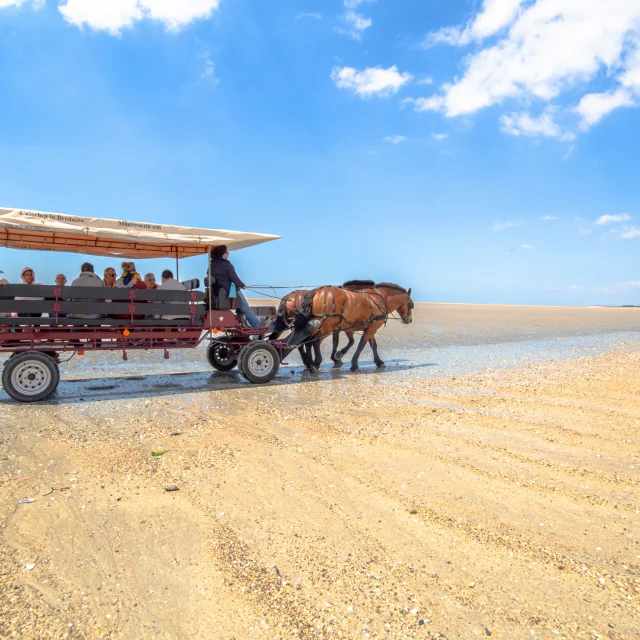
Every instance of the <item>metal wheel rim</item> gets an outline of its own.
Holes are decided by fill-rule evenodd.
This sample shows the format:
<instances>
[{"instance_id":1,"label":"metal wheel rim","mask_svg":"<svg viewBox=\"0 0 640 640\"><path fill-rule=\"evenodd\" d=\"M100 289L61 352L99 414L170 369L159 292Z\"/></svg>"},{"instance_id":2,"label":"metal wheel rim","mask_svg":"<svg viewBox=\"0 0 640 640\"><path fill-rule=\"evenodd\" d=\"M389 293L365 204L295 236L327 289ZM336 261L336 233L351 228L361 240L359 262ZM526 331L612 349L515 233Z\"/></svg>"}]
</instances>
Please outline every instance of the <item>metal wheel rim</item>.
<instances>
[{"instance_id":1,"label":"metal wheel rim","mask_svg":"<svg viewBox=\"0 0 640 640\"><path fill-rule=\"evenodd\" d=\"M263 376L269 373L272 369L274 365L274 359L272 354L266 349L258 349L243 360L243 367L254 375L257 376Z\"/></svg>"},{"instance_id":2,"label":"metal wheel rim","mask_svg":"<svg viewBox=\"0 0 640 640\"><path fill-rule=\"evenodd\" d=\"M27 361L17 366L13 371L11 375L11 382L14 388L20 393L26 396L33 396L37 395L49 387L52 381L52 375L50 369L42 363L35 361Z\"/></svg>"},{"instance_id":3,"label":"metal wheel rim","mask_svg":"<svg viewBox=\"0 0 640 640\"><path fill-rule=\"evenodd\" d=\"M229 364L233 361L234 357L230 352L226 345L217 345L213 350L213 355L215 360L219 363L223 365ZM226 353L226 356L221 357L219 352L222 351Z\"/></svg>"}]
</instances>

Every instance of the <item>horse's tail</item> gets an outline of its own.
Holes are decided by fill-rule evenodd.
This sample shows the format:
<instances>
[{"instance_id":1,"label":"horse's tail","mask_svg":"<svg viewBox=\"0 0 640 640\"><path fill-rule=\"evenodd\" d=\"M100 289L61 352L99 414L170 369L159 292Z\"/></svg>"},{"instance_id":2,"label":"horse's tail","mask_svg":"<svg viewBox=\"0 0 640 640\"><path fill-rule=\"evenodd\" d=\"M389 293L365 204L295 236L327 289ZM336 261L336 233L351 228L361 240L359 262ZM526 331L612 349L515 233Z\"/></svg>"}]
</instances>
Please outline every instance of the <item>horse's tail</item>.
<instances>
[{"instance_id":1,"label":"horse's tail","mask_svg":"<svg viewBox=\"0 0 640 640\"><path fill-rule=\"evenodd\" d=\"M303 298L299 308L294 311L295 315L294 326L296 330L304 330L307 326L312 315L314 298L316 291L315 290L307 292Z\"/></svg>"},{"instance_id":2,"label":"horse's tail","mask_svg":"<svg viewBox=\"0 0 640 640\"><path fill-rule=\"evenodd\" d=\"M283 332L290 327L286 321L287 310L287 302L291 294L288 294L281 299L278 309L276 317L272 325L268 328L267 333L270 339L274 340L279 338Z\"/></svg>"}]
</instances>

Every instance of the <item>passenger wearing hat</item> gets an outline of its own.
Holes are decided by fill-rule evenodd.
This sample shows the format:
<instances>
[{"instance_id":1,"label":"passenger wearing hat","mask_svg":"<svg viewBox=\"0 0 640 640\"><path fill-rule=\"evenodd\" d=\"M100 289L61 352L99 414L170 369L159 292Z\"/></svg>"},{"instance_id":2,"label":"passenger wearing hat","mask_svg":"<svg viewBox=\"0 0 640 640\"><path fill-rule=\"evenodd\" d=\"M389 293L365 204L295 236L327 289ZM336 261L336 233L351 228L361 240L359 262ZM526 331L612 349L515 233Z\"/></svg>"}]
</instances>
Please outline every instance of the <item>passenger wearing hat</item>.
<instances>
[{"instance_id":1,"label":"passenger wearing hat","mask_svg":"<svg viewBox=\"0 0 640 640\"><path fill-rule=\"evenodd\" d=\"M21 280L23 284L31 286L40 284L35 281L35 271L29 267L24 267L21 272ZM18 318L38 318L42 317L42 313L18 313ZM16 297L15 300L20 301L36 301L43 300L43 298L35 297Z\"/></svg>"},{"instance_id":2,"label":"passenger wearing hat","mask_svg":"<svg viewBox=\"0 0 640 640\"><path fill-rule=\"evenodd\" d=\"M145 283L141 278L140 274L136 270L134 262L122 262L121 266L123 271L123 273L117 281L115 286L118 288L125 288L148 289Z\"/></svg>"}]
</instances>

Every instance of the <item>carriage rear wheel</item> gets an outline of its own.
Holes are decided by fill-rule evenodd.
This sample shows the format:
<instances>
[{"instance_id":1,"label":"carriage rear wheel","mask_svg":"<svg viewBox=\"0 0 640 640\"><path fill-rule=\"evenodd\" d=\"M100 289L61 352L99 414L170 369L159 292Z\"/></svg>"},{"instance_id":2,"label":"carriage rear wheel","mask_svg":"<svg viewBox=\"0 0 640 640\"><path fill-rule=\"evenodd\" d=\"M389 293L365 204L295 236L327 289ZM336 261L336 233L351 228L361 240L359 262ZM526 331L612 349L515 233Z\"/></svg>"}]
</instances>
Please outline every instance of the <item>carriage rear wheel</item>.
<instances>
[{"instance_id":1,"label":"carriage rear wheel","mask_svg":"<svg viewBox=\"0 0 640 640\"><path fill-rule=\"evenodd\" d=\"M244 377L252 383L263 384L270 382L276 375L279 369L280 363L280 357L278 351L269 343L262 341L257 341L250 343L243 348L239 355L240 369Z\"/></svg>"},{"instance_id":2,"label":"carriage rear wheel","mask_svg":"<svg viewBox=\"0 0 640 640\"><path fill-rule=\"evenodd\" d=\"M230 371L235 368L238 360L236 356L230 352L228 345L221 342L212 342L207 349L207 359L212 367L219 371Z\"/></svg>"},{"instance_id":3,"label":"carriage rear wheel","mask_svg":"<svg viewBox=\"0 0 640 640\"><path fill-rule=\"evenodd\" d=\"M59 383L60 377L58 365L52 357L43 353L34 351L21 353L12 357L6 362L2 375L3 387L12 398L20 402L36 402L48 398L56 389Z\"/></svg>"}]
</instances>

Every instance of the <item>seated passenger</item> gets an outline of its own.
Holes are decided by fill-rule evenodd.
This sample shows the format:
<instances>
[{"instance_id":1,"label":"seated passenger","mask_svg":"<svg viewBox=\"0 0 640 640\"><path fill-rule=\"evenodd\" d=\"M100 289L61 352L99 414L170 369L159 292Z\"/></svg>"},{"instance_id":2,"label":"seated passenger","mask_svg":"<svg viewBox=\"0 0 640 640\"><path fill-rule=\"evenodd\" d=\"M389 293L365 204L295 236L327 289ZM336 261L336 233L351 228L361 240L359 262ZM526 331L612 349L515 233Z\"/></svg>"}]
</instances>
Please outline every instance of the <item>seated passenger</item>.
<instances>
[{"instance_id":1,"label":"seated passenger","mask_svg":"<svg viewBox=\"0 0 640 640\"><path fill-rule=\"evenodd\" d=\"M147 286L136 271L134 262L122 262L121 266L123 271L123 273L117 281L115 286L118 288L126 288L147 289Z\"/></svg>"},{"instance_id":2,"label":"seated passenger","mask_svg":"<svg viewBox=\"0 0 640 640\"><path fill-rule=\"evenodd\" d=\"M142 289L146 290L147 286L136 271L134 262L122 262L121 265L123 272L119 279L116 281L115 288L129 288ZM129 319L131 316L124 314L115 314L113 317L117 319ZM132 317L135 319L144 319L144 315L137 314Z\"/></svg>"},{"instance_id":3,"label":"seated passenger","mask_svg":"<svg viewBox=\"0 0 640 640\"><path fill-rule=\"evenodd\" d=\"M260 328L260 320L251 310L245 298L240 289L245 289L246 285L239 278L233 266L228 259L229 253L226 245L217 246L211 253L210 273L216 280L214 287L214 294L217 294L220 288L224 288L227 292L231 293L231 283L235 284L237 289L236 298L236 311L245 316L248 323L252 328Z\"/></svg>"},{"instance_id":4,"label":"seated passenger","mask_svg":"<svg viewBox=\"0 0 640 640\"><path fill-rule=\"evenodd\" d=\"M153 273L149 273L145 275L144 279L147 289L151 290L155 290L159 288L157 284L156 283L155 276Z\"/></svg>"},{"instance_id":5,"label":"seated passenger","mask_svg":"<svg viewBox=\"0 0 640 640\"><path fill-rule=\"evenodd\" d=\"M86 262L81 267L81 273L71 284L72 287L91 287L104 289L105 287L104 283L100 277L95 274L94 267L91 263ZM86 314L69 314L68 318L97 319L103 316L102 314L92 313ZM94 300L86 299L74 299L73 302L95 302Z\"/></svg>"},{"instance_id":6,"label":"seated passenger","mask_svg":"<svg viewBox=\"0 0 640 640\"><path fill-rule=\"evenodd\" d=\"M112 267L107 267L103 273L103 282L107 288L115 288L116 284L117 275L115 269Z\"/></svg>"},{"instance_id":7,"label":"seated passenger","mask_svg":"<svg viewBox=\"0 0 640 640\"><path fill-rule=\"evenodd\" d=\"M186 289L182 283L174 279L172 271L167 269L162 272L162 283L157 289L161 291L186 291ZM188 315L162 315L161 318L166 320L187 319L191 317ZM173 302L169 302L166 304L186 304L186 302L180 302L177 301Z\"/></svg>"},{"instance_id":8,"label":"seated passenger","mask_svg":"<svg viewBox=\"0 0 640 640\"><path fill-rule=\"evenodd\" d=\"M0 326L0 332L5 333L9 333L11 329L7 326ZM9 283L6 279L2 278L0 278L0 286L8 285ZM11 313L0 313L0 317L11 317ZM0 271L0 276L4 273L1 269Z\"/></svg>"},{"instance_id":9,"label":"seated passenger","mask_svg":"<svg viewBox=\"0 0 640 640\"><path fill-rule=\"evenodd\" d=\"M55 279L55 285L61 287L66 286L67 282L67 277L63 274L58 274Z\"/></svg>"},{"instance_id":10,"label":"seated passenger","mask_svg":"<svg viewBox=\"0 0 640 640\"><path fill-rule=\"evenodd\" d=\"M29 267L24 267L21 273L21 280L23 284L28 285L35 285L40 284L35 282L35 273L33 269ZM18 313L18 317L23 318L38 318L42 317L42 313ZM16 297L16 300L30 301L43 300L42 298L32 297Z\"/></svg>"}]
</instances>

